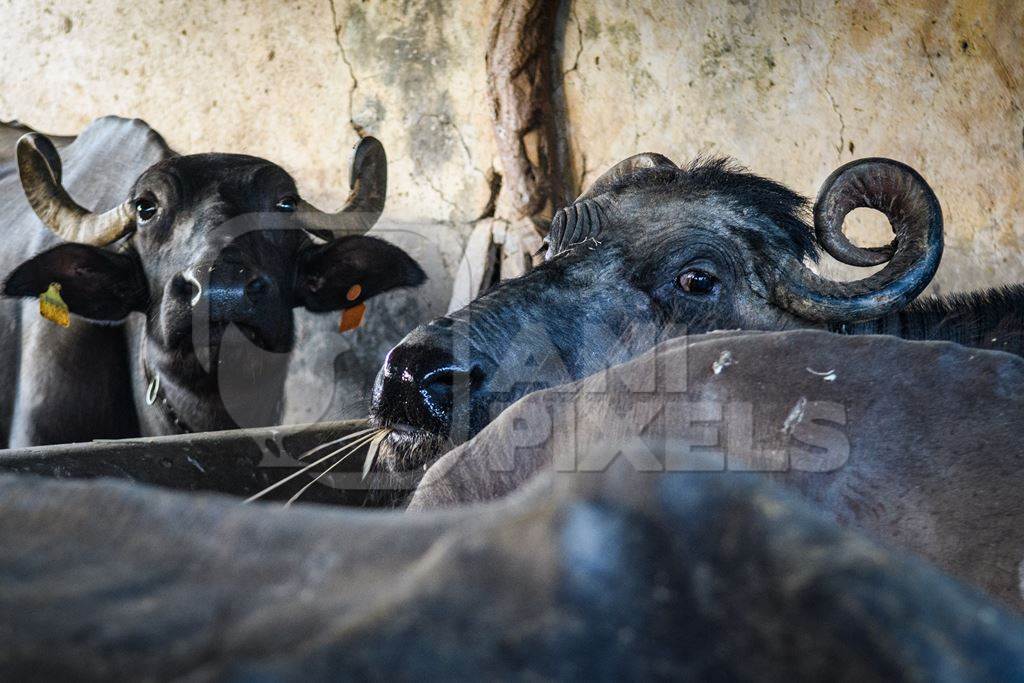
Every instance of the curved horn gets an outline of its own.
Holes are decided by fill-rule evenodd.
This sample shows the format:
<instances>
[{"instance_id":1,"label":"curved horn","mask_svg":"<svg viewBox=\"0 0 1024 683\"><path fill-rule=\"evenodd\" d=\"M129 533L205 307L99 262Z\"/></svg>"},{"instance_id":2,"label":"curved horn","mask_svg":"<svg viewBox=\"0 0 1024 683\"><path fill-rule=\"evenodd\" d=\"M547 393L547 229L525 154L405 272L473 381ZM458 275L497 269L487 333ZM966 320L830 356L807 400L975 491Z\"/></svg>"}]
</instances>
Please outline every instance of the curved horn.
<instances>
[{"instance_id":1,"label":"curved horn","mask_svg":"<svg viewBox=\"0 0 1024 683\"><path fill-rule=\"evenodd\" d=\"M309 204L305 217L314 225L309 231L325 240L338 236L367 233L375 224L384 210L387 188L387 158L382 142L371 136L365 136L359 141L354 150L350 173L350 193L343 208L335 214L323 212Z\"/></svg>"},{"instance_id":2,"label":"curved horn","mask_svg":"<svg viewBox=\"0 0 1024 683\"><path fill-rule=\"evenodd\" d=\"M135 227L135 215L130 200L104 213L94 213L82 207L73 200L61 184L62 170L60 158L53 144L46 136L36 133L30 133L21 137L17 144L17 156L20 178L26 198L37 216L47 227L67 241L105 247L133 231Z\"/></svg>"},{"instance_id":3,"label":"curved horn","mask_svg":"<svg viewBox=\"0 0 1024 683\"><path fill-rule=\"evenodd\" d=\"M634 155L618 163L599 177L576 201L593 198L610 190L615 184L642 169L661 167L672 168L678 168L673 162L661 154L647 152Z\"/></svg>"},{"instance_id":4,"label":"curved horn","mask_svg":"<svg viewBox=\"0 0 1024 683\"><path fill-rule=\"evenodd\" d=\"M830 255L847 264L865 266L887 263L884 269L866 278L852 282L835 282L819 276L801 264L793 268L782 267L776 274L772 296L777 303L804 318L818 322L854 322L878 317L903 308L925 289L937 270L943 250L943 221L940 205L929 185L914 169L900 162L881 158L868 158L851 162L834 171L822 186L814 207L815 230L820 244ZM849 212L858 207L872 208L886 215L896 237L887 247L863 249L854 245L842 234L843 221Z\"/></svg>"}]
</instances>

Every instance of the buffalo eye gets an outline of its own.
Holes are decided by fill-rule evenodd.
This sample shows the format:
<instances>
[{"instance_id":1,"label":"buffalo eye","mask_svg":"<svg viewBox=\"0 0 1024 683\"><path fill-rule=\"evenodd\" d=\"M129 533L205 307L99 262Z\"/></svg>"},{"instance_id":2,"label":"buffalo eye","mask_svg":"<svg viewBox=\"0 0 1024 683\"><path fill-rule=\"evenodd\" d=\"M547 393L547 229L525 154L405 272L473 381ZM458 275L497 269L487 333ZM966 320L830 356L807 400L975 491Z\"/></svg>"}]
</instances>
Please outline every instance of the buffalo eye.
<instances>
[{"instance_id":1,"label":"buffalo eye","mask_svg":"<svg viewBox=\"0 0 1024 683\"><path fill-rule=\"evenodd\" d=\"M297 199L293 197L284 197L275 204L275 209L282 212L295 212L297 205Z\"/></svg>"},{"instance_id":2,"label":"buffalo eye","mask_svg":"<svg viewBox=\"0 0 1024 683\"><path fill-rule=\"evenodd\" d=\"M140 198L135 201L135 211L138 221L145 222L153 218L157 212L157 205L152 199L146 198Z\"/></svg>"},{"instance_id":3,"label":"buffalo eye","mask_svg":"<svg viewBox=\"0 0 1024 683\"><path fill-rule=\"evenodd\" d=\"M681 290L687 293L704 295L712 292L718 280L715 276L705 271L696 269L691 269L684 272L679 276L678 283Z\"/></svg>"}]
</instances>

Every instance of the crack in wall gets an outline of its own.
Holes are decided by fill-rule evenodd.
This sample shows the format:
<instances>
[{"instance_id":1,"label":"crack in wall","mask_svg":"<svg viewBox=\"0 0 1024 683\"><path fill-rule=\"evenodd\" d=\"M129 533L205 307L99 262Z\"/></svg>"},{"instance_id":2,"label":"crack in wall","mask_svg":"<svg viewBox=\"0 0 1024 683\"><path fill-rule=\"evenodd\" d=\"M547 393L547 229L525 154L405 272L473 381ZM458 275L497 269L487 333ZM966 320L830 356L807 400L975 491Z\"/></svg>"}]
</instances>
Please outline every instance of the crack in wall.
<instances>
[{"instance_id":1,"label":"crack in wall","mask_svg":"<svg viewBox=\"0 0 1024 683\"><path fill-rule=\"evenodd\" d=\"M846 143L845 139L846 125L843 115L831 91L832 77L832 65L834 58L834 39L828 48L829 52L829 57L825 66L824 92L830 103L831 107L839 122L839 141L836 148L839 159L841 162L844 149Z\"/></svg>"},{"instance_id":2,"label":"crack in wall","mask_svg":"<svg viewBox=\"0 0 1024 683\"><path fill-rule=\"evenodd\" d=\"M483 179L491 189L491 194L477 218L468 220L472 224L486 217L493 216L497 192L501 189L501 175L495 173L493 168L486 172L475 165L472 150L459 126L446 114L428 114L420 115L414 126L419 127L421 122L425 119L433 119L441 125L453 130L465 155L468 166ZM449 223L465 223L467 220L461 212L459 206L445 195L440 187L436 186L427 173L423 179L427 186L436 194L440 200L451 208L454 214ZM497 176L497 191L494 186L494 176Z\"/></svg>"},{"instance_id":3,"label":"crack in wall","mask_svg":"<svg viewBox=\"0 0 1024 683\"><path fill-rule=\"evenodd\" d=\"M365 132L362 126L357 123L354 119L354 108L355 94L358 87L358 80L354 72L353 66L349 59L341 37L341 27L339 23L336 9L335 0L328 0L332 18L332 25L334 30L335 40L341 60L345 64L351 81L351 86L349 91L348 112L349 123L354 131L362 138Z\"/></svg>"},{"instance_id":4,"label":"crack in wall","mask_svg":"<svg viewBox=\"0 0 1024 683\"><path fill-rule=\"evenodd\" d=\"M839 131L839 142L836 149L838 154L841 159L845 145L845 129L846 131L845 121L841 111L837 104L835 99L832 94L830 88L826 85L825 93L830 102L832 110L838 118L840 130Z\"/></svg>"},{"instance_id":5,"label":"crack in wall","mask_svg":"<svg viewBox=\"0 0 1024 683\"><path fill-rule=\"evenodd\" d=\"M937 69L930 52L929 52L925 36L923 32L919 32L919 37L922 50L927 62L931 75L937 79L941 85L942 78L938 69Z\"/></svg>"},{"instance_id":6,"label":"crack in wall","mask_svg":"<svg viewBox=\"0 0 1024 683\"><path fill-rule=\"evenodd\" d=\"M454 122L448 114L424 113L416 120L415 127L419 127L421 123L424 119L431 119L435 120L443 126L451 128L455 133L464 152L468 165L478 174L486 180L487 176L486 172L475 165L471 148L465 138L458 124Z\"/></svg>"},{"instance_id":7,"label":"crack in wall","mask_svg":"<svg viewBox=\"0 0 1024 683\"><path fill-rule=\"evenodd\" d=\"M438 197L442 202L450 207L453 213L458 214L459 208L455 203L447 198L439 187L435 185L429 174L424 174L421 179ZM466 222L460 219L454 220L450 218L441 222L452 223L459 223Z\"/></svg>"},{"instance_id":8,"label":"crack in wall","mask_svg":"<svg viewBox=\"0 0 1024 683\"><path fill-rule=\"evenodd\" d=\"M846 128L845 119L831 90L832 84L832 68L835 57L836 35L832 32L807 9L802 1L798 4L798 15L809 23L818 33L825 44L828 58L825 64L825 75L823 87L824 92L839 123L839 141L836 147L838 157L841 161L846 142L845 136Z\"/></svg>"},{"instance_id":9,"label":"crack in wall","mask_svg":"<svg viewBox=\"0 0 1024 683\"><path fill-rule=\"evenodd\" d=\"M584 49L584 35L574 6L570 12L572 20L576 27L578 38L578 48L575 56L573 65L568 69L563 71L562 74L563 79L568 74L578 70L581 55Z\"/></svg>"}]
</instances>

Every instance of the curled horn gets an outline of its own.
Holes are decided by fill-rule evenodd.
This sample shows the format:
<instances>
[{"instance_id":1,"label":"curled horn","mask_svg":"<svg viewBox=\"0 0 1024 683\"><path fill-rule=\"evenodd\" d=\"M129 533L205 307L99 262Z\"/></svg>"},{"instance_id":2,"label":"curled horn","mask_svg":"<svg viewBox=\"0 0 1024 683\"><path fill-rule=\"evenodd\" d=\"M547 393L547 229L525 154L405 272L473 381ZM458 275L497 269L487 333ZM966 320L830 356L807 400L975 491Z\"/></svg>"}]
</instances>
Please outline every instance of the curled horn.
<instances>
[{"instance_id":1,"label":"curled horn","mask_svg":"<svg viewBox=\"0 0 1024 683\"><path fill-rule=\"evenodd\" d=\"M548 230L546 258L551 258L556 254L571 246L599 236L603 228L603 210L600 204L595 198L608 192L641 170L662 167L676 169L675 163L658 153L640 153L632 156L620 162L604 173L573 203L555 212Z\"/></svg>"},{"instance_id":2,"label":"curled horn","mask_svg":"<svg viewBox=\"0 0 1024 683\"><path fill-rule=\"evenodd\" d=\"M867 158L848 163L832 173L822 186L814 207L814 223L818 241L824 250L843 263L859 266L887 264L882 270L866 278L852 282L837 282L821 277L802 265L777 270L772 295L776 303L804 318L818 322L854 322L882 316L905 307L927 286L937 270L943 250L943 220L939 202L928 184L914 169L900 162L881 158ZM889 246L867 249L853 245L842 232L843 221L849 212L858 207L872 208L886 215L896 236Z\"/></svg>"},{"instance_id":3,"label":"curled horn","mask_svg":"<svg viewBox=\"0 0 1024 683\"><path fill-rule=\"evenodd\" d=\"M61 184L62 168L60 158L53 144L46 136L36 133L30 133L21 137L17 144L17 158L20 177L25 196L38 218L50 229L66 241L98 246L106 246L131 233L135 227L135 215L130 200L104 213L94 213L84 208L74 201Z\"/></svg>"},{"instance_id":4,"label":"curled horn","mask_svg":"<svg viewBox=\"0 0 1024 683\"><path fill-rule=\"evenodd\" d=\"M383 211L387 189L387 158L382 142L371 136L366 136L359 141L354 149L349 181L350 193L343 208L336 213L324 212L305 202L303 216L310 225L309 231L318 237L328 240L339 236L364 234L375 225Z\"/></svg>"}]
</instances>

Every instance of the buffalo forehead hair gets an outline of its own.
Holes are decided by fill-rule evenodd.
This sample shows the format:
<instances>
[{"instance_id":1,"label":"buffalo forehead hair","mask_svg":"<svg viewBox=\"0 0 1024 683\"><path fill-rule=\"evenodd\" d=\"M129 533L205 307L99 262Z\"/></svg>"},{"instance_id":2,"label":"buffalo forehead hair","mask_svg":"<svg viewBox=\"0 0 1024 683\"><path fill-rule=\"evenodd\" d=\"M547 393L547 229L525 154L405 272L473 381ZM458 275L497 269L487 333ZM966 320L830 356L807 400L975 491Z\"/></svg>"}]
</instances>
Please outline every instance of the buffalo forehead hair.
<instances>
[{"instance_id":1,"label":"buffalo forehead hair","mask_svg":"<svg viewBox=\"0 0 1024 683\"><path fill-rule=\"evenodd\" d=\"M699 198L713 196L724 199L741 211L750 210L765 218L778 229L778 234L743 235L750 238L754 247L759 249L765 243L789 252L798 259L818 260L818 250L809 221L809 202L807 198L772 180L756 175L727 157L698 157L684 167L657 167L641 169L620 179L609 188L609 192L650 189L668 191L680 198Z\"/></svg>"}]
</instances>

